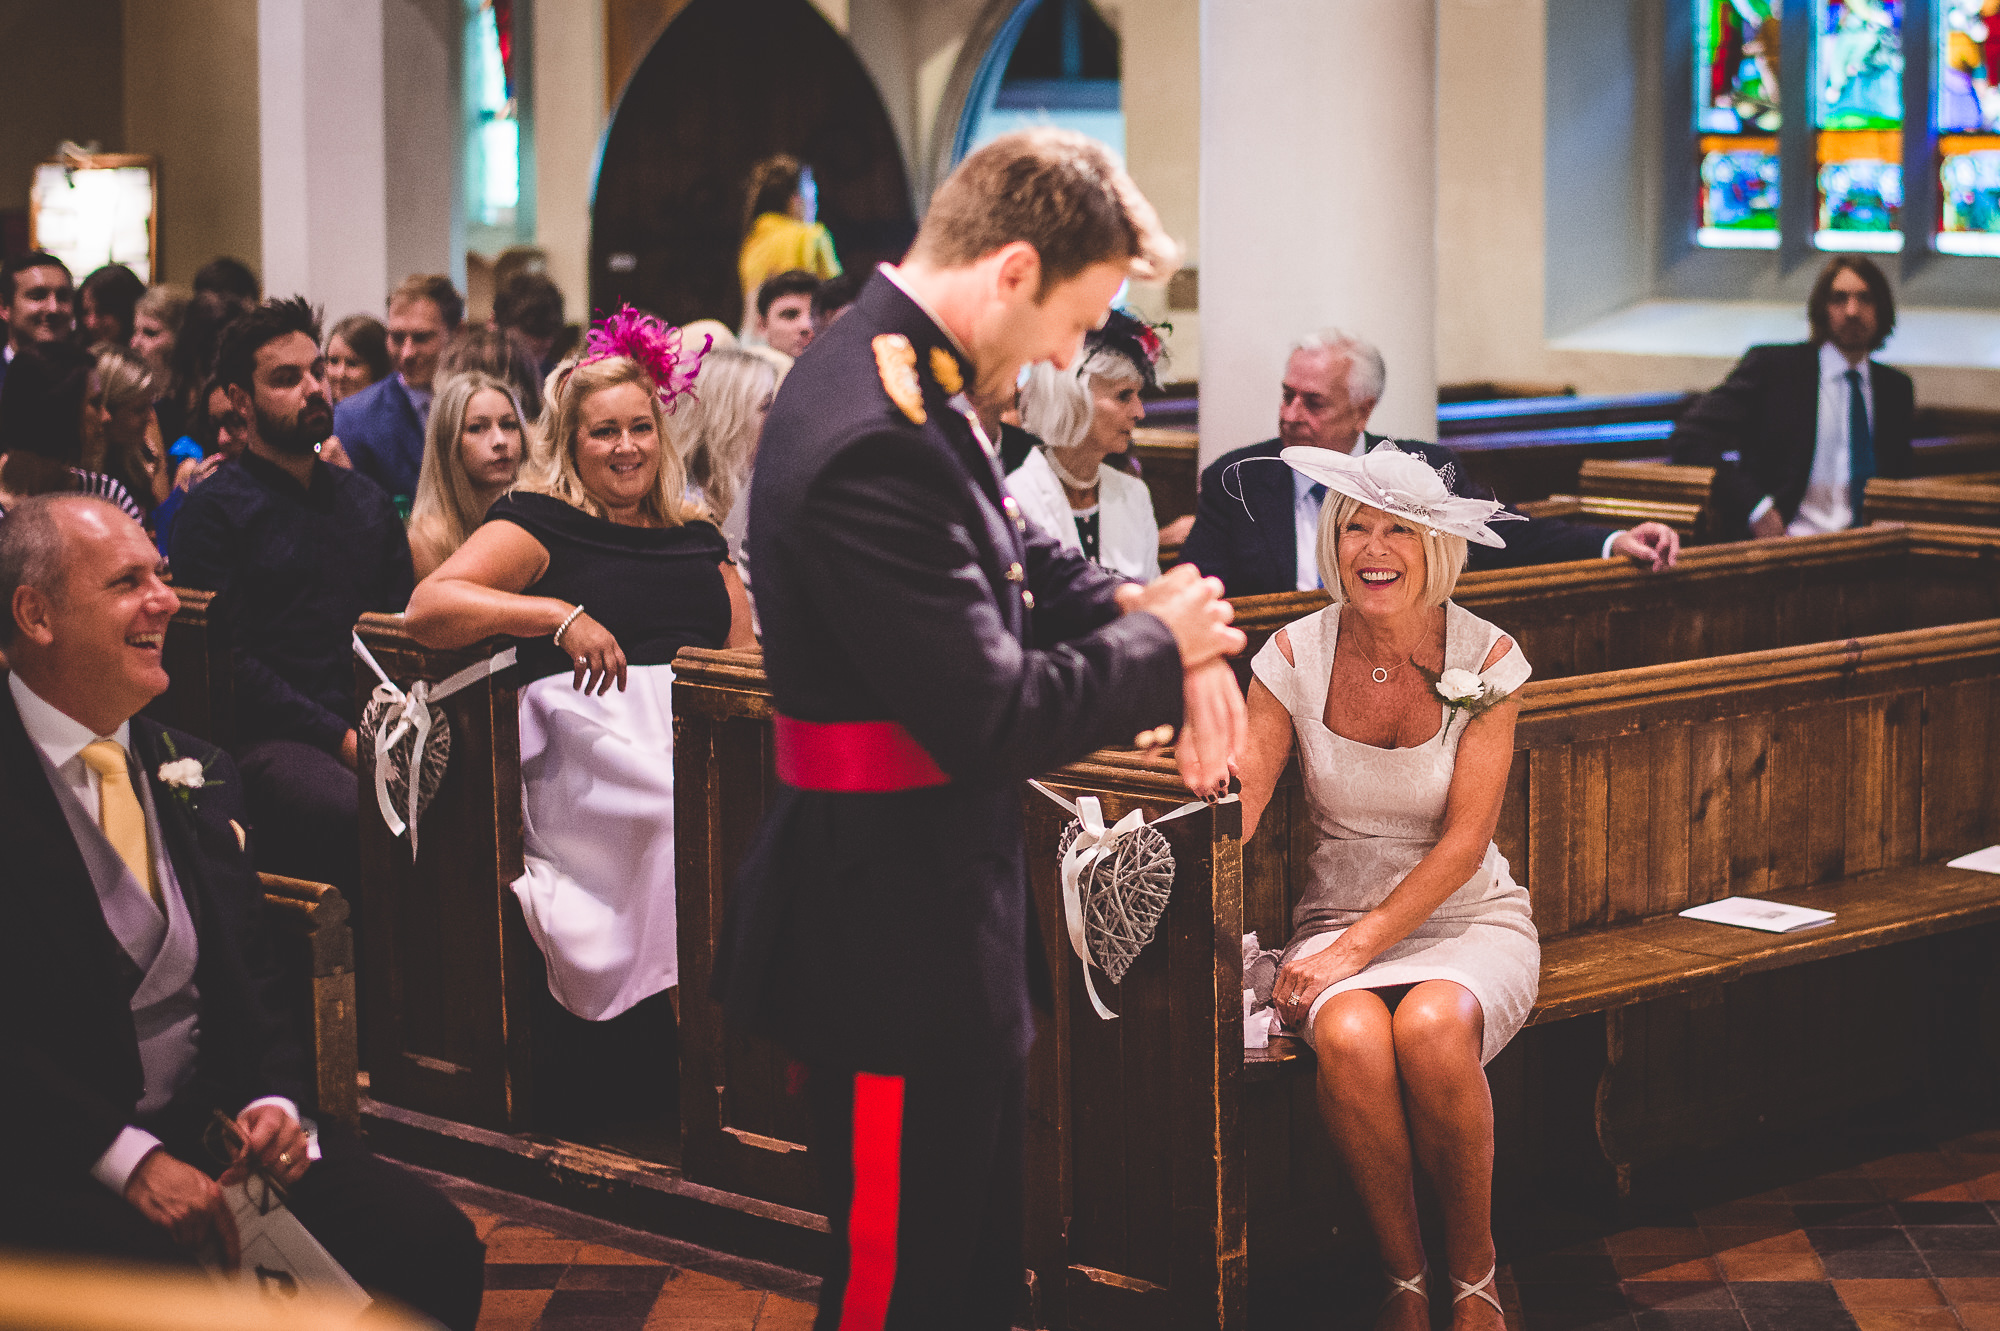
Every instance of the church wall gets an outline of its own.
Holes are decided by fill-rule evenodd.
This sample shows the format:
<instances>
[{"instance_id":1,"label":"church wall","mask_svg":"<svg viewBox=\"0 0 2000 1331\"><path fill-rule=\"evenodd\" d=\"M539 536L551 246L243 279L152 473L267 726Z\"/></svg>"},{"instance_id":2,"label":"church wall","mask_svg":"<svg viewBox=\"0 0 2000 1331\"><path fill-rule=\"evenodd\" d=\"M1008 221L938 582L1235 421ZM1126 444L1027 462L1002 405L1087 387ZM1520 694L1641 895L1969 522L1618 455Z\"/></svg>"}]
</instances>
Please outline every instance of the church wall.
<instances>
[{"instance_id":1,"label":"church wall","mask_svg":"<svg viewBox=\"0 0 2000 1331\"><path fill-rule=\"evenodd\" d=\"M59 6L28 0L0 1L0 49L8 52L6 113L0 116L0 211L27 210L33 168L49 159L64 138L83 143L95 140L104 152L125 150L122 0L80 0Z\"/></svg>"},{"instance_id":2,"label":"church wall","mask_svg":"<svg viewBox=\"0 0 2000 1331\"><path fill-rule=\"evenodd\" d=\"M462 292L465 286L463 114L460 95L464 16L463 0L383 0L383 83L386 98L387 270L392 283L411 273L448 273Z\"/></svg>"},{"instance_id":3,"label":"church wall","mask_svg":"<svg viewBox=\"0 0 2000 1331\"><path fill-rule=\"evenodd\" d=\"M262 270L257 0L136 0L123 6L124 82L124 150L154 154L160 159L159 193L160 239L164 280L187 284L201 265L216 255L233 255Z\"/></svg>"}]
</instances>

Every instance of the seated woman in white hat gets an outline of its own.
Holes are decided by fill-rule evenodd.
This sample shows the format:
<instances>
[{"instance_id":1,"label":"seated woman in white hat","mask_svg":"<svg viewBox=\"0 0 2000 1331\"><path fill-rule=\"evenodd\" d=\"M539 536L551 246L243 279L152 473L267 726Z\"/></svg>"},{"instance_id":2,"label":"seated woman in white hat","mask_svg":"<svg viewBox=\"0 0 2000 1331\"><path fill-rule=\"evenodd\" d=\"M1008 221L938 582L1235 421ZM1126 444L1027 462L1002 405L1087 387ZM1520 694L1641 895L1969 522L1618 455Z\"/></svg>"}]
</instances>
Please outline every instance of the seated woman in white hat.
<instances>
[{"instance_id":1,"label":"seated woman in white hat","mask_svg":"<svg viewBox=\"0 0 2000 1331\"><path fill-rule=\"evenodd\" d=\"M1390 1284L1377 1327L1428 1327L1427 1262L1419 1233L1413 1176L1421 1167L1444 1205L1447 1267L1456 1290L1455 1328L1501 1328L1490 1217L1494 1119L1483 1067L1525 1023L1539 987L1539 946L1527 895L1492 841L1512 760L1518 691L1531 669L1509 636L1450 601L1470 542L1503 545L1486 523L1508 516L1498 503L1455 497L1446 479L1421 459L1384 445L1360 458L1303 446L1282 450L1282 459L1331 491L1318 525L1317 560L1333 604L1282 629L1255 658L1248 702L1250 736L1240 760L1245 839L1252 835L1296 740L1317 836L1271 999L1289 1031L1305 1036L1318 1053L1320 1113L1366 1207Z\"/></svg>"}]
</instances>

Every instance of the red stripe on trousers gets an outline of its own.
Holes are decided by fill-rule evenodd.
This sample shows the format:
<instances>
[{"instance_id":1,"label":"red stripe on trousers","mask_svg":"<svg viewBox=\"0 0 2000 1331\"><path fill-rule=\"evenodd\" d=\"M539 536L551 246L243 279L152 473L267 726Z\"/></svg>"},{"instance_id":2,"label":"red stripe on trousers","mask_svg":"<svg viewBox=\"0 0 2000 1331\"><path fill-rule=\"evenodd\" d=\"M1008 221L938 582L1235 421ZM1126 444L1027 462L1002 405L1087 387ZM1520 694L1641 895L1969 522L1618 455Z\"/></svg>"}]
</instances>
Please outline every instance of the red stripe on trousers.
<instances>
[{"instance_id":1,"label":"red stripe on trousers","mask_svg":"<svg viewBox=\"0 0 2000 1331\"><path fill-rule=\"evenodd\" d=\"M903 1077L858 1073L854 1074L852 1199L848 1224L849 1262L839 1331L880 1331L885 1323L895 1278L900 1194L900 1151L905 1087Z\"/></svg>"}]
</instances>

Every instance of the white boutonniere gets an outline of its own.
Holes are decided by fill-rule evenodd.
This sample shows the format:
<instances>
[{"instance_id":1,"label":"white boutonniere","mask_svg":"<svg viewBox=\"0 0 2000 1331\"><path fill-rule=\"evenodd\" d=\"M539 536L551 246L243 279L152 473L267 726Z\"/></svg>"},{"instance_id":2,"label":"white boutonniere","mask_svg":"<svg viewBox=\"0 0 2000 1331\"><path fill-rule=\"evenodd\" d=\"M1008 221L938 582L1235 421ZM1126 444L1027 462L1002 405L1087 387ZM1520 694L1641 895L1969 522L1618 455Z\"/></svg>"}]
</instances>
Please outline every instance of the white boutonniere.
<instances>
[{"instance_id":1,"label":"white boutonniere","mask_svg":"<svg viewBox=\"0 0 2000 1331\"><path fill-rule=\"evenodd\" d=\"M207 765L192 757L181 758L170 736L162 735L163 743L171 760L161 764L156 773L157 780L186 808L192 810L195 793L211 784L220 785L221 781L211 781L207 775Z\"/></svg>"},{"instance_id":2,"label":"white boutonniere","mask_svg":"<svg viewBox=\"0 0 2000 1331\"><path fill-rule=\"evenodd\" d=\"M1446 741L1453 720L1462 714L1467 721L1507 700L1510 694L1485 681L1476 673L1460 668L1448 668L1440 673L1428 670L1412 658L1411 664L1443 701L1449 713L1440 732L1440 744Z\"/></svg>"}]
</instances>

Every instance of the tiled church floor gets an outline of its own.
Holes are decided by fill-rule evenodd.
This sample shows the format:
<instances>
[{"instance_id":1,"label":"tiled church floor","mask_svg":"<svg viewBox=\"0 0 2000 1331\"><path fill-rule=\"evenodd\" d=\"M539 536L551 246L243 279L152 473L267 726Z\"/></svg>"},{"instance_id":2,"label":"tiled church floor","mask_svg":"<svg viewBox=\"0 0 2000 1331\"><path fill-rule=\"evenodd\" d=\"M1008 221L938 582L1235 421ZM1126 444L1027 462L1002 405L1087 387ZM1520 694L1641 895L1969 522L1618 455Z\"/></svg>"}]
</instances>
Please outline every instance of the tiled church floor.
<instances>
[{"instance_id":1,"label":"tiled church floor","mask_svg":"<svg viewBox=\"0 0 2000 1331\"><path fill-rule=\"evenodd\" d=\"M2000 1128L1961 1130L1896 1129L1863 1140L1845 1162L1749 1195L1681 1209L1653 1207L1627 1227L1595 1232L1558 1217L1529 1222L1543 1232L1502 1237L1511 1254L1500 1280L1510 1328L1563 1331L2000 1331ZM670 1328L692 1331L787 1331L809 1327L817 1282L810 1277L622 1228L546 1205L437 1176L478 1224L489 1245L484 1330ZM1336 1279L1252 1293L1252 1322L1258 1328L1367 1325L1373 1295Z\"/></svg>"}]
</instances>

